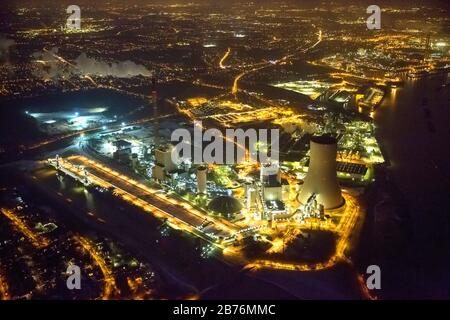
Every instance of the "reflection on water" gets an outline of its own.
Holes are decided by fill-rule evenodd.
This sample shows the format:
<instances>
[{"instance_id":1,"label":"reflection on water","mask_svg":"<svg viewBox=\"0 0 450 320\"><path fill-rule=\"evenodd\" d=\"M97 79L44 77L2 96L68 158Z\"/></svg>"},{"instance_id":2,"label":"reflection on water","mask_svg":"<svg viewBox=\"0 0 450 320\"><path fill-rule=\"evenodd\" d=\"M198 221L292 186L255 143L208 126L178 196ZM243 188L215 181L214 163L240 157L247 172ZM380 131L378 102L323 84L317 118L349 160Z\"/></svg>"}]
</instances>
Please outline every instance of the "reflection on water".
<instances>
[{"instance_id":1,"label":"reflection on water","mask_svg":"<svg viewBox=\"0 0 450 320\"><path fill-rule=\"evenodd\" d=\"M96 195L91 192L74 180L61 174L56 174L55 170L49 168L40 170L36 174L41 184L43 184L63 196L72 200L74 204L85 210L92 212L99 210L110 210L109 206L103 201L96 201Z\"/></svg>"},{"instance_id":2,"label":"reflection on water","mask_svg":"<svg viewBox=\"0 0 450 320\"><path fill-rule=\"evenodd\" d=\"M66 185L65 178L62 176L58 174L57 177L59 184L59 190L64 190L66 189Z\"/></svg>"},{"instance_id":3,"label":"reflection on water","mask_svg":"<svg viewBox=\"0 0 450 320\"><path fill-rule=\"evenodd\" d=\"M449 86L443 86L448 80L448 75L440 75L423 79L406 81L404 87L393 90L387 95L382 104L375 114L375 123L377 127L377 135L386 157L390 163L390 170L393 179L407 201L409 212L413 220L413 231L416 241L413 245L425 253L435 246L442 249L442 244L449 240L442 237L447 233L445 219L446 211L445 207L448 185L444 177L447 171L448 147L448 136Z\"/></svg>"},{"instance_id":4,"label":"reflection on water","mask_svg":"<svg viewBox=\"0 0 450 320\"><path fill-rule=\"evenodd\" d=\"M95 206L94 200L94 196L87 190L83 188L84 189L83 192L85 196L86 200L86 205L89 211L95 211L96 207Z\"/></svg>"}]
</instances>

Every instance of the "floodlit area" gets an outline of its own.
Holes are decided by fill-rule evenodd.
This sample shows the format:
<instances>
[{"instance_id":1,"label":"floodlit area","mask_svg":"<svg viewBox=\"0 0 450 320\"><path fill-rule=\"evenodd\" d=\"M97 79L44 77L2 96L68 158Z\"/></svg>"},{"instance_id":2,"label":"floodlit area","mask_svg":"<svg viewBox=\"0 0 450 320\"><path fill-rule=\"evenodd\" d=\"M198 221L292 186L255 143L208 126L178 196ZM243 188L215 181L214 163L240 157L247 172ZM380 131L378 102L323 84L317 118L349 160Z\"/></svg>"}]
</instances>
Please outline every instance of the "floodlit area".
<instances>
[{"instance_id":1,"label":"floodlit area","mask_svg":"<svg viewBox=\"0 0 450 320\"><path fill-rule=\"evenodd\" d=\"M114 119L110 119L105 113L109 110L106 108L99 107L95 108L83 108L77 109L78 111L43 112L32 112L26 111L26 114L36 120L40 128L45 132L51 134L67 133L67 132L84 130L89 128L96 127L107 124L114 121Z\"/></svg>"},{"instance_id":2,"label":"floodlit area","mask_svg":"<svg viewBox=\"0 0 450 320\"><path fill-rule=\"evenodd\" d=\"M300 80L296 81L275 84L272 86L300 93L310 97L310 98L315 99L318 97L333 85L330 83L315 80L309 81L305 81Z\"/></svg>"}]
</instances>

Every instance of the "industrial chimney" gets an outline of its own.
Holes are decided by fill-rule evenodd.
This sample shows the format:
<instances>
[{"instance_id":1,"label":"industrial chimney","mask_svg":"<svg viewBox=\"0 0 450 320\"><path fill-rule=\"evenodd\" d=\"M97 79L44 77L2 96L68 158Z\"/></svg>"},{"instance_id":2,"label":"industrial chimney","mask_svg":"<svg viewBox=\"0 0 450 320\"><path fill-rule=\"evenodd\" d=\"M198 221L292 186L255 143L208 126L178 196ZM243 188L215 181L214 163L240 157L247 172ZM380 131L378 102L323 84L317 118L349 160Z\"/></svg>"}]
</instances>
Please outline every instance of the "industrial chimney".
<instances>
[{"instance_id":1,"label":"industrial chimney","mask_svg":"<svg viewBox=\"0 0 450 320\"><path fill-rule=\"evenodd\" d=\"M337 143L335 138L328 136L312 136L310 142L310 157L308 173L297 197L300 203L305 204L316 195L315 198L318 204L322 204L325 209L332 209L342 206L344 202L337 179L336 170L336 165Z\"/></svg>"},{"instance_id":2,"label":"industrial chimney","mask_svg":"<svg viewBox=\"0 0 450 320\"><path fill-rule=\"evenodd\" d=\"M202 165L197 168L197 174L196 172L197 180L197 192L200 194L204 194L206 193L207 185L207 167L204 165Z\"/></svg>"}]
</instances>

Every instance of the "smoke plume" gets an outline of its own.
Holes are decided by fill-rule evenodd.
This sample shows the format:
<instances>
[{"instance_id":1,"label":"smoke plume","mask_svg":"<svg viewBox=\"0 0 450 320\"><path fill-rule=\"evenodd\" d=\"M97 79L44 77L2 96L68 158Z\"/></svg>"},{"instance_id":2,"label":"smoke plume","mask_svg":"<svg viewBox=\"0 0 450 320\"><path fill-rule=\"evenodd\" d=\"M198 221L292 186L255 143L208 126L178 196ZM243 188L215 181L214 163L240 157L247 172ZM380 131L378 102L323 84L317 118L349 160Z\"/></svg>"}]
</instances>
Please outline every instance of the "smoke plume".
<instances>
[{"instance_id":1,"label":"smoke plume","mask_svg":"<svg viewBox=\"0 0 450 320\"><path fill-rule=\"evenodd\" d=\"M78 73L84 75L107 76L111 76L121 78L129 78L140 75L148 77L151 76L151 72L144 67L143 65L139 65L129 60L121 62L115 63L110 63L92 58L87 57L86 53L82 53L75 61L76 67Z\"/></svg>"},{"instance_id":2,"label":"smoke plume","mask_svg":"<svg viewBox=\"0 0 450 320\"><path fill-rule=\"evenodd\" d=\"M120 78L129 78L137 76L141 76L150 77L152 74L145 66L137 64L129 60L125 61L111 63L93 58L88 57L85 53L81 53L72 63L66 60L58 54L58 48L53 48L50 50L46 50L33 53L33 57L38 64L38 68L35 75L44 79L45 80L52 80L56 81L61 78L69 77L73 75L86 76L92 76L105 77L110 76Z\"/></svg>"}]
</instances>

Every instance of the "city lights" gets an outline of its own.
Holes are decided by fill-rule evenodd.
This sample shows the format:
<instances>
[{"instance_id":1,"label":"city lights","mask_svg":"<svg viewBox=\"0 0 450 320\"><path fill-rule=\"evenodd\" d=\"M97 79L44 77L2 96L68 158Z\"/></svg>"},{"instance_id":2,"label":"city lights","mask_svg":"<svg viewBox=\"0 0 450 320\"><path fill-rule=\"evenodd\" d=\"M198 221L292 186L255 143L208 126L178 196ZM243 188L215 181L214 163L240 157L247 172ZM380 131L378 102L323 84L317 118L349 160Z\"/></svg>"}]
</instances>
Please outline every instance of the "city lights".
<instances>
[{"instance_id":1,"label":"city lights","mask_svg":"<svg viewBox=\"0 0 450 320\"><path fill-rule=\"evenodd\" d=\"M101 0L71 5L22 0L3 6L0 15L0 95L0 300L209 300L300 299L305 300L448 299L446 256L448 210L443 204L448 195L446 145L450 59L447 9L437 1L423 1L418 4L345 2L257 1L220 3L216 1L135 2ZM207 312L192 305L189 316L216 314L217 306ZM270 309L254 305L236 309L244 312Z\"/></svg>"}]
</instances>

